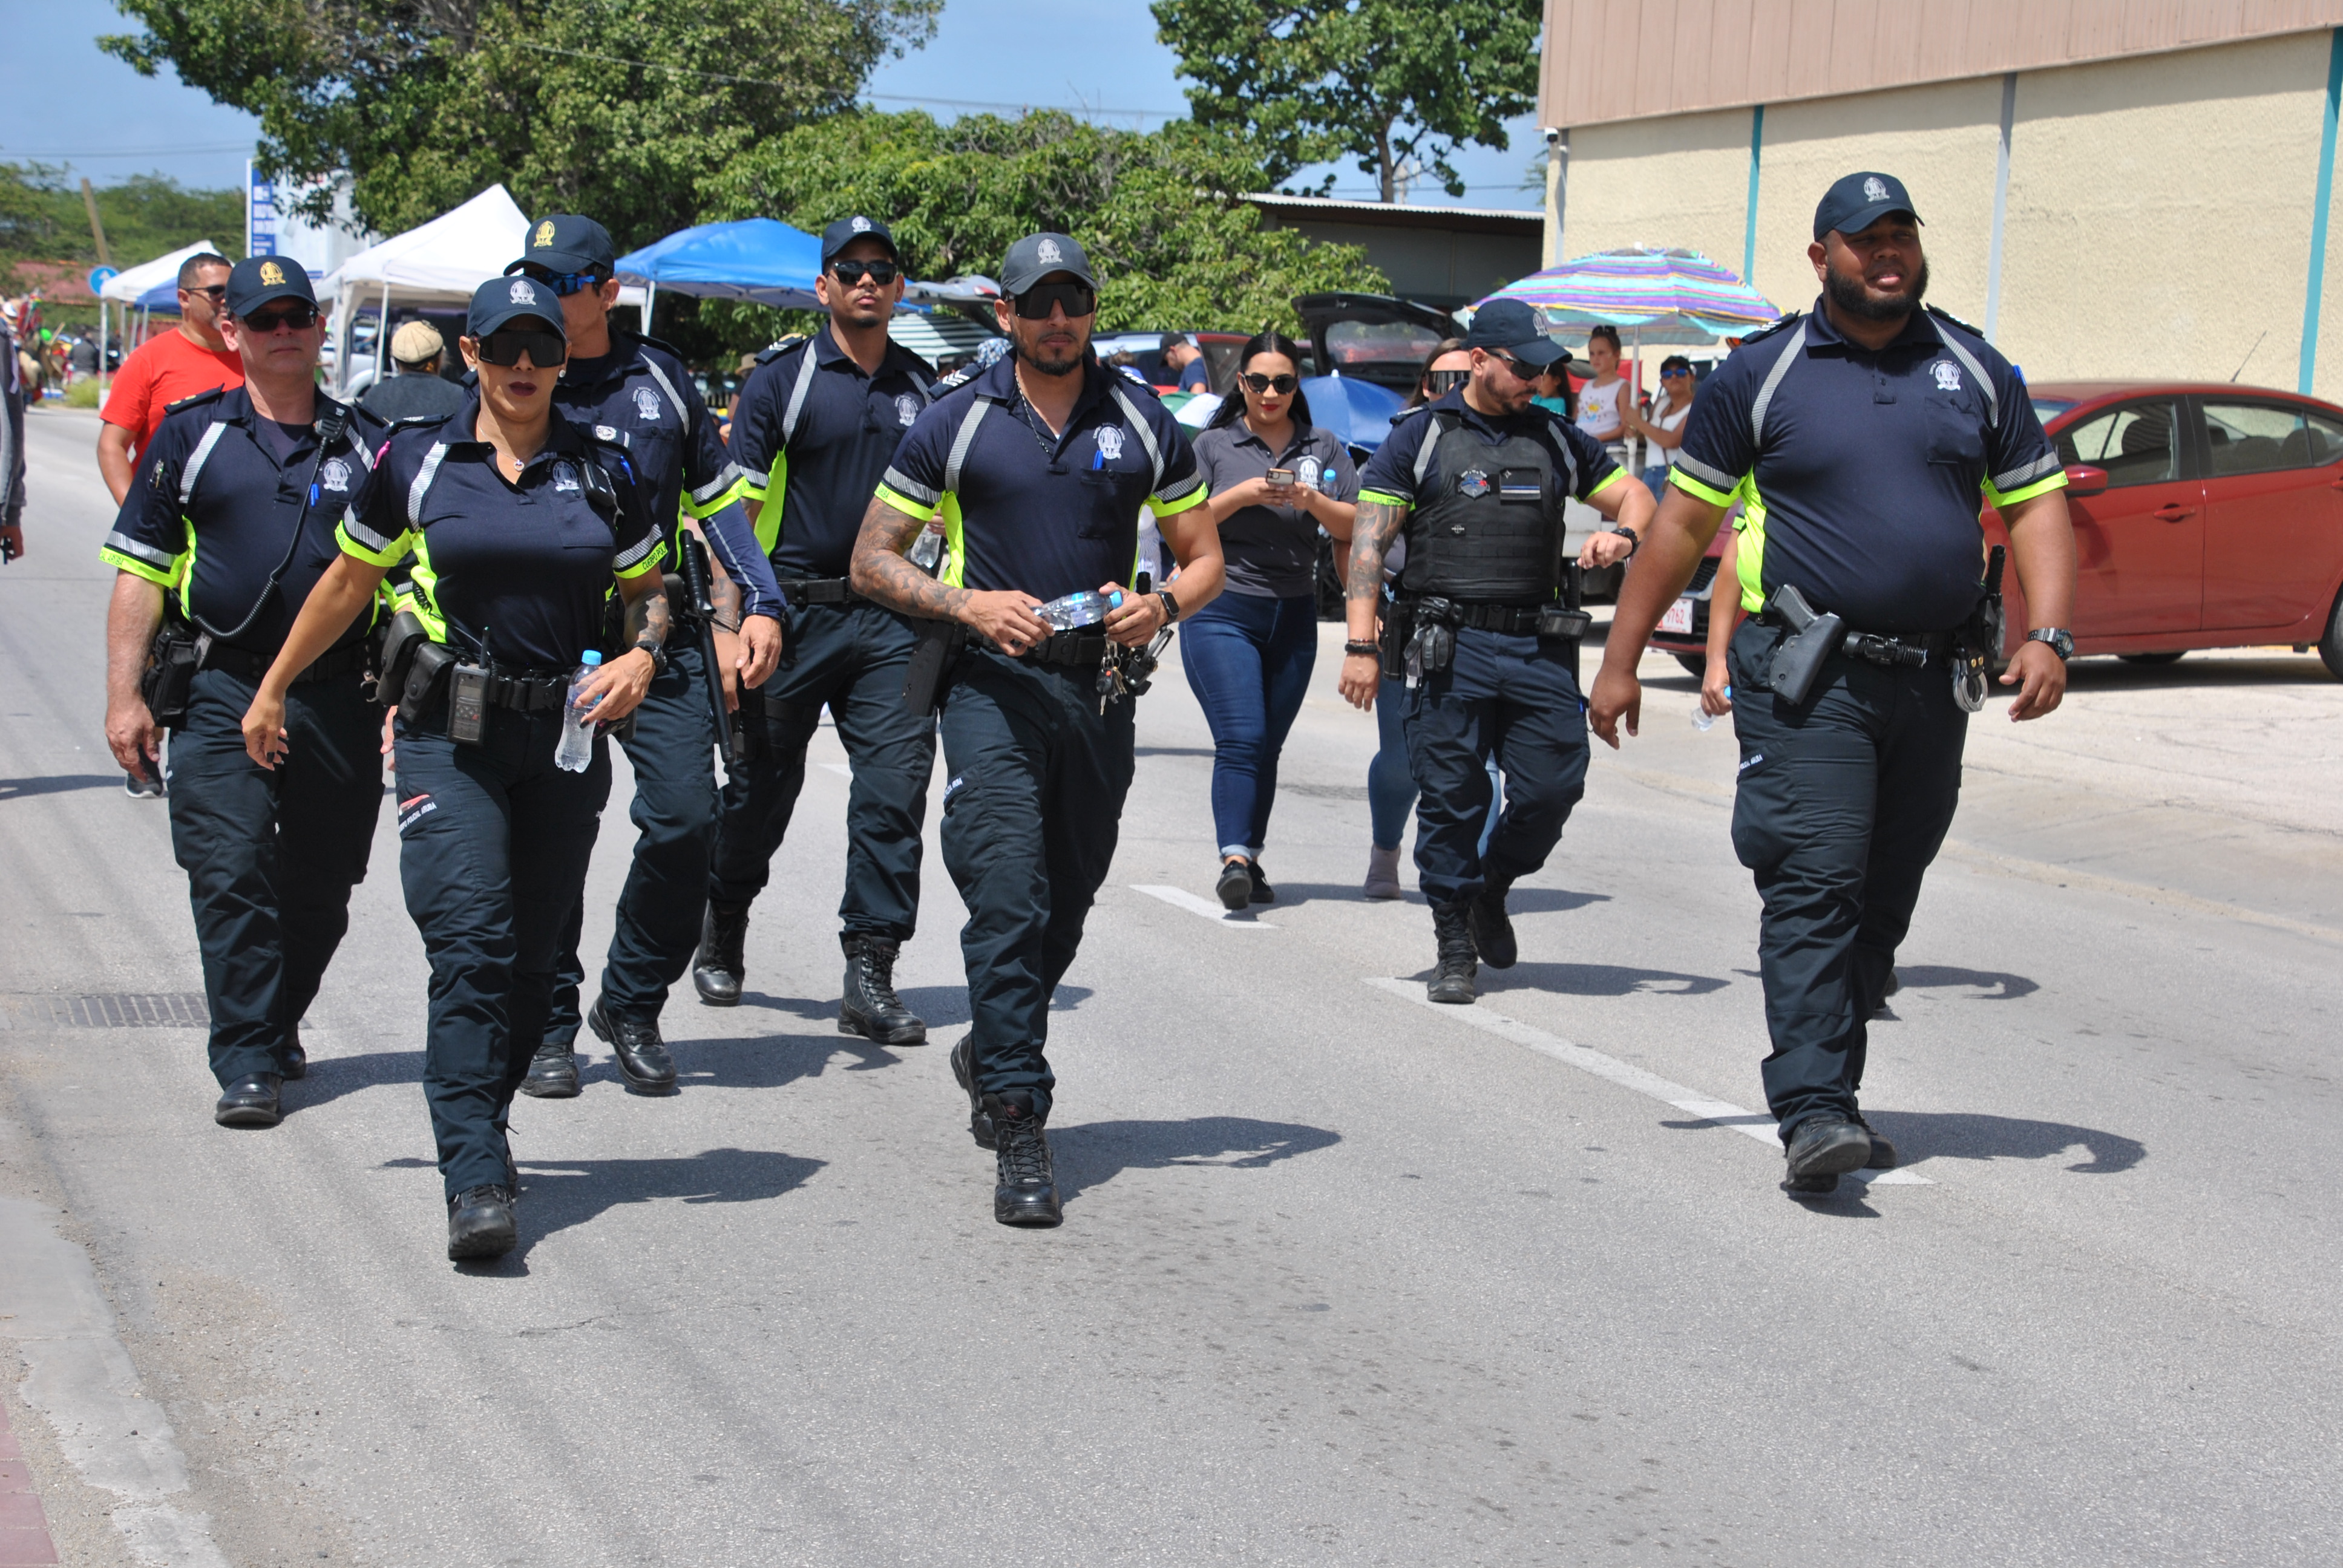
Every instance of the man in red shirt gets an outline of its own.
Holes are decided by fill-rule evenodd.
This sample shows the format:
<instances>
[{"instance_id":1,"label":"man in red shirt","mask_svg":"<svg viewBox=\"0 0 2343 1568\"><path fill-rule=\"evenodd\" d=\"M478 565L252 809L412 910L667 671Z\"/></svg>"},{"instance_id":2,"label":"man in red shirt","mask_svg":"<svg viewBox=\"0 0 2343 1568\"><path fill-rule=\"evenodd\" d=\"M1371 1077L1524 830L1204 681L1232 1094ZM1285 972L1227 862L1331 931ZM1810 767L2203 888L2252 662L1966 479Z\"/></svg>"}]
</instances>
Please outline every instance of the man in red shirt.
<instances>
[{"instance_id":1,"label":"man in red shirt","mask_svg":"<svg viewBox=\"0 0 2343 1568\"><path fill-rule=\"evenodd\" d=\"M98 444L98 465L118 508L128 492L138 460L161 425L169 404L215 388L241 387L244 377L240 357L226 347L219 327L232 263L218 255L205 252L184 262L178 275L177 298L181 319L176 330L151 338L127 357L111 386L101 416L104 423Z\"/></svg>"}]
</instances>

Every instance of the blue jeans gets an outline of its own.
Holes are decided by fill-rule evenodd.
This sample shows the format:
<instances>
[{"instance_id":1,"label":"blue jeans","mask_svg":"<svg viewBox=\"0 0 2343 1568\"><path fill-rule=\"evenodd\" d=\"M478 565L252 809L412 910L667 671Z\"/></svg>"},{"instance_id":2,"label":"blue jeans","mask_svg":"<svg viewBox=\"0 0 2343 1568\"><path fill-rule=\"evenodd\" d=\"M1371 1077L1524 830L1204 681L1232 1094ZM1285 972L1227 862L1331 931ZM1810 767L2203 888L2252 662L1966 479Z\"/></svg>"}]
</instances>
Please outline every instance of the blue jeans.
<instances>
[{"instance_id":1,"label":"blue jeans","mask_svg":"<svg viewBox=\"0 0 2343 1568\"><path fill-rule=\"evenodd\" d=\"M1646 467L1640 477L1642 481L1652 493L1655 500L1664 499L1670 465L1658 464Z\"/></svg>"},{"instance_id":2,"label":"blue jeans","mask_svg":"<svg viewBox=\"0 0 2343 1568\"><path fill-rule=\"evenodd\" d=\"M1381 683L1375 707L1381 747L1370 765L1368 780L1373 846L1389 850L1399 849L1409 814L1416 801L1417 787L1411 771L1404 732L1407 689L1403 682L1384 678ZM1488 761L1492 804L1481 836L1480 851L1484 854L1501 810L1502 787L1494 756Z\"/></svg>"},{"instance_id":3,"label":"blue jeans","mask_svg":"<svg viewBox=\"0 0 2343 1568\"><path fill-rule=\"evenodd\" d=\"M1273 802L1280 750L1302 703L1314 661L1316 635L1314 598L1309 594L1285 598L1224 593L1184 621L1182 668L1216 740L1212 799L1220 854L1259 858Z\"/></svg>"}]
</instances>

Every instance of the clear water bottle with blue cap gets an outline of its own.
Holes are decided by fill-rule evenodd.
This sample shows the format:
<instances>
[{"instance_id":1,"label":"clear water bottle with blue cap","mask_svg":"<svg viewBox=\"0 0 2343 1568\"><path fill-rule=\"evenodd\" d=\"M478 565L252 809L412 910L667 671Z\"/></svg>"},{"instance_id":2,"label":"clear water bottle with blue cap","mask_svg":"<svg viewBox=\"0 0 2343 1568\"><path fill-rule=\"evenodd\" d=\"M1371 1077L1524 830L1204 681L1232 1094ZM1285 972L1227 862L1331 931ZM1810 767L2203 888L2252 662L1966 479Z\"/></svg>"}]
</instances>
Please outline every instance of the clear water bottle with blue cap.
<instances>
[{"instance_id":1,"label":"clear water bottle with blue cap","mask_svg":"<svg viewBox=\"0 0 2343 1568\"><path fill-rule=\"evenodd\" d=\"M1067 595L1037 608L1033 613L1055 630L1065 631L1096 624L1103 620L1111 611L1122 604L1123 595L1119 591L1109 594L1088 590Z\"/></svg>"},{"instance_id":2,"label":"clear water bottle with blue cap","mask_svg":"<svg viewBox=\"0 0 2343 1568\"><path fill-rule=\"evenodd\" d=\"M581 707L580 699L583 687L596 673L603 657L598 650L588 650L581 655L580 664L571 678L565 705L562 731L554 759L558 768L572 772L584 772L590 766L593 756L593 723L590 716L591 703Z\"/></svg>"},{"instance_id":3,"label":"clear water bottle with blue cap","mask_svg":"<svg viewBox=\"0 0 2343 1568\"><path fill-rule=\"evenodd\" d=\"M1708 713L1696 696L1691 719L1692 726L1696 731L1706 732L1712 729L1716 717ZM1732 697L1732 688L1728 685L1724 689L1724 695L1729 702Z\"/></svg>"}]
</instances>

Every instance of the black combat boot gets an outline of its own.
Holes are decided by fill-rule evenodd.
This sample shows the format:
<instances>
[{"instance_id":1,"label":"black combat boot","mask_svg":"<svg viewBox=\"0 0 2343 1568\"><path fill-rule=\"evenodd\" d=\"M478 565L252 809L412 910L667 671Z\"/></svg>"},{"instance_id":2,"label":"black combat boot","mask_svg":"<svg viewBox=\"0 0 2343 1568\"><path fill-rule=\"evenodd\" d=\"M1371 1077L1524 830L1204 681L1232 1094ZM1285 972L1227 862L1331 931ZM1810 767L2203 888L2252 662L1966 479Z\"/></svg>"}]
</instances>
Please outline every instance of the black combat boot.
<instances>
[{"instance_id":1,"label":"black combat boot","mask_svg":"<svg viewBox=\"0 0 2343 1568\"><path fill-rule=\"evenodd\" d=\"M1428 1000L1440 1003L1472 1004L1476 999L1477 956L1469 920L1467 900L1433 907L1438 949L1438 970L1427 985Z\"/></svg>"},{"instance_id":2,"label":"black combat boot","mask_svg":"<svg viewBox=\"0 0 2343 1568\"><path fill-rule=\"evenodd\" d=\"M1840 1174L1865 1168L1872 1152L1870 1135L1860 1122L1831 1111L1815 1114L1796 1125L1785 1143L1786 1173L1781 1188L1795 1195L1820 1195L1835 1191Z\"/></svg>"},{"instance_id":3,"label":"black combat boot","mask_svg":"<svg viewBox=\"0 0 2343 1568\"><path fill-rule=\"evenodd\" d=\"M660 1096L677 1091L677 1070L655 1021L627 1019L610 1014L598 998L588 1017L588 1025L598 1038L610 1044L626 1084L632 1092Z\"/></svg>"},{"instance_id":4,"label":"black combat boot","mask_svg":"<svg viewBox=\"0 0 2343 1568\"><path fill-rule=\"evenodd\" d=\"M995 1197L995 1218L1002 1224L1046 1227L1061 1223L1062 1216L1043 1120L1018 1101L987 1094L981 1101L996 1130L998 1181Z\"/></svg>"},{"instance_id":5,"label":"black combat boot","mask_svg":"<svg viewBox=\"0 0 2343 1568\"><path fill-rule=\"evenodd\" d=\"M926 1038L925 1023L903 1005L894 990L891 975L900 944L892 939L871 934L841 934L847 961L838 1028L840 1032L859 1035L882 1045L922 1044Z\"/></svg>"},{"instance_id":6,"label":"black combat boot","mask_svg":"<svg viewBox=\"0 0 2343 1568\"><path fill-rule=\"evenodd\" d=\"M950 1050L950 1062L956 1078L962 1091L968 1095L970 1110L970 1130L974 1141L980 1148L992 1149L996 1145L995 1132L990 1114L985 1108L984 1098L977 1089L972 1039L964 1036Z\"/></svg>"},{"instance_id":7,"label":"black combat boot","mask_svg":"<svg viewBox=\"0 0 2343 1568\"><path fill-rule=\"evenodd\" d=\"M519 1092L537 1098L573 1098L580 1093L579 1073L572 1046L567 1043L547 1042L540 1045L533 1056L528 1074L519 1087Z\"/></svg>"},{"instance_id":8,"label":"black combat boot","mask_svg":"<svg viewBox=\"0 0 2343 1568\"><path fill-rule=\"evenodd\" d=\"M1899 1161L1897 1151L1892 1142L1872 1127L1865 1117L1858 1110L1853 1119L1870 1137L1871 1151L1864 1168L1877 1171L1896 1170Z\"/></svg>"},{"instance_id":9,"label":"black combat boot","mask_svg":"<svg viewBox=\"0 0 2343 1568\"><path fill-rule=\"evenodd\" d=\"M1480 894L1467 901L1469 929L1479 958L1493 969L1503 970L1513 967L1518 957L1516 940L1505 905L1511 884L1510 879L1487 879Z\"/></svg>"},{"instance_id":10,"label":"black combat boot","mask_svg":"<svg viewBox=\"0 0 2343 1568\"><path fill-rule=\"evenodd\" d=\"M721 904L710 901L705 913L702 937L692 971L693 984L704 1003L712 1006L738 1006L745 973L743 952L749 906Z\"/></svg>"},{"instance_id":11,"label":"black combat boot","mask_svg":"<svg viewBox=\"0 0 2343 1568\"><path fill-rule=\"evenodd\" d=\"M476 1261L501 1256L512 1251L518 1240L515 1196L509 1187L485 1185L465 1191L449 1200L447 1257L452 1261Z\"/></svg>"}]
</instances>

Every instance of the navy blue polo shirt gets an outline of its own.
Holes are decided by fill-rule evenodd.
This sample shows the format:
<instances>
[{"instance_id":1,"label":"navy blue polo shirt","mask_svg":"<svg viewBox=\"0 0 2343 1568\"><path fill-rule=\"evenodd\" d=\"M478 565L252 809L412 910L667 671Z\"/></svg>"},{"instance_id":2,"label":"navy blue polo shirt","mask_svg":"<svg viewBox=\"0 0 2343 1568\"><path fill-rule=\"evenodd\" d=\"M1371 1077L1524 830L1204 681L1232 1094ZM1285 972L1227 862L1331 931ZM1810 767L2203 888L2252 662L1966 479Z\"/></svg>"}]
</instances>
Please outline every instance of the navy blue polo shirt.
<instances>
[{"instance_id":1,"label":"navy blue polo shirt","mask_svg":"<svg viewBox=\"0 0 2343 1568\"><path fill-rule=\"evenodd\" d=\"M1458 477L1443 474L1436 456L1426 457L1426 443L1436 445L1434 413L1445 410L1458 415L1461 427L1479 437L1493 447L1522 434L1544 442L1552 448L1569 493L1584 500L1623 480L1624 472L1598 442L1553 411L1532 404L1517 414L1492 417L1473 408L1458 386L1400 419L1361 473L1359 500L1418 508L1442 493Z\"/></svg>"},{"instance_id":2,"label":"navy blue polo shirt","mask_svg":"<svg viewBox=\"0 0 2343 1568\"><path fill-rule=\"evenodd\" d=\"M780 606L777 587L739 502L742 491L740 470L729 459L698 387L672 349L657 340L612 327L612 352L591 359L571 357L555 388L555 407L603 441L623 447L649 491L653 515L671 526L682 512L695 518L727 573L742 587L744 614L778 615Z\"/></svg>"},{"instance_id":3,"label":"navy blue polo shirt","mask_svg":"<svg viewBox=\"0 0 2343 1568\"><path fill-rule=\"evenodd\" d=\"M853 546L872 494L905 434L931 400L934 372L922 359L890 341L876 375L866 375L826 327L803 344L762 356L733 407L729 453L744 476L746 496L762 504L755 524L759 541L783 578L846 577Z\"/></svg>"},{"instance_id":4,"label":"navy blue polo shirt","mask_svg":"<svg viewBox=\"0 0 2343 1568\"><path fill-rule=\"evenodd\" d=\"M348 427L317 464L316 499L310 499L310 468L319 454L315 428L266 432L247 392L241 386L174 404L144 455L100 558L115 567L178 593L181 610L224 631L234 628L252 609L299 528L301 537L279 585L249 629L228 645L266 658L277 652L312 588L336 556L335 527L360 494L386 427L369 413L352 407ZM334 645L337 648L364 636L375 622L371 614L360 618ZM317 413L320 418L338 405L319 394Z\"/></svg>"},{"instance_id":5,"label":"navy blue polo shirt","mask_svg":"<svg viewBox=\"0 0 2343 1568\"><path fill-rule=\"evenodd\" d=\"M947 548L940 580L980 591L1021 590L1045 601L1136 576L1139 513L1146 508L1161 519L1201 504L1208 494L1187 434L1152 394L1086 355L1083 391L1061 434L1053 437L1017 389L1014 357L1004 358L928 408L905 437L877 489L878 498L920 521L943 518Z\"/></svg>"},{"instance_id":6,"label":"navy blue polo shirt","mask_svg":"<svg viewBox=\"0 0 2343 1568\"><path fill-rule=\"evenodd\" d=\"M665 554L655 490L616 444L600 442L555 411L546 445L525 467L518 483L501 476L493 447L472 437L479 405L475 401L440 426L400 427L383 449L362 495L337 531L342 551L387 569L413 552L411 604L434 638L474 658L485 648L506 669L567 670L586 649L603 648L604 606L615 578L630 579L659 567ZM616 491L616 517L606 520L590 499L587 463L598 465Z\"/></svg>"},{"instance_id":7,"label":"navy blue polo shirt","mask_svg":"<svg viewBox=\"0 0 2343 1568\"><path fill-rule=\"evenodd\" d=\"M1982 504L2011 505L2066 484L2059 460L2015 370L1983 337L1933 312L1916 311L1897 337L1876 353L1845 338L1832 327L1818 301L1815 312L1745 343L1699 389L1671 475L1671 484L1714 506L1745 501L1737 558L1744 609L1755 614L1775 588L1793 583L1816 609L1835 611L1858 629L1898 633L1947 630L1966 620L1981 597Z\"/></svg>"}]
</instances>

